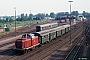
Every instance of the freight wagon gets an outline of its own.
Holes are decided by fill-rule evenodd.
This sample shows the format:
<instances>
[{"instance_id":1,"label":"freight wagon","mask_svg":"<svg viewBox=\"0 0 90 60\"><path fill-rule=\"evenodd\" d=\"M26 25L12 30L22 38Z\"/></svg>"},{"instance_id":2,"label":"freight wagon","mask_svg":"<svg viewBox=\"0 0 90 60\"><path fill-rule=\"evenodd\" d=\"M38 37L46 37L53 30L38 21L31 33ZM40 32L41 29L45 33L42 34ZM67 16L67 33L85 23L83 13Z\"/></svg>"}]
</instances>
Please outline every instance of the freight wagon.
<instances>
[{"instance_id":1,"label":"freight wagon","mask_svg":"<svg viewBox=\"0 0 90 60\"><path fill-rule=\"evenodd\" d=\"M22 39L19 39L15 41L15 48L16 46L15 51L23 52L24 53L28 51L28 49L32 49L35 48L35 47L43 44L51 41L60 36L61 36L66 33L69 32L70 28L70 25L62 25L64 26L59 26L55 28L51 29L38 32L34 32L30 34L27 33L27 34L22 35Z\"/></svg>"},{"instance_id":2,"label":"freight wagon","mask_svg":"<svg viewBox=\"0 0 90 60\"><path fill-rule=\"evenodd\" d=\"M47 23L49 24L45 24L36 26L36 32L42 31L45 30L59 26L58 25L58 23Z\"/></svg>"}]
</instances>

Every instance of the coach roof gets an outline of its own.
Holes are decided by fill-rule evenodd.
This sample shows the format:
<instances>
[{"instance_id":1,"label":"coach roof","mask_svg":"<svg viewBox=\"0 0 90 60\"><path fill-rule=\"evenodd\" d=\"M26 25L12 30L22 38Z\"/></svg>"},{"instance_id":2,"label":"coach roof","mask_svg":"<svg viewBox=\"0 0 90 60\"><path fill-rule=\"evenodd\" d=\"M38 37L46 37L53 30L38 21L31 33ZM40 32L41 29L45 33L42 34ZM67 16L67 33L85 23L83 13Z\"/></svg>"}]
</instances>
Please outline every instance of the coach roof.
<instances>
[{"instance_id":1,"label":"coach roof","mask_svg":"<svg viewBox=\"0 0 90 60\"><path fill-rule=\"evenodd\" d=\"M59 23L47 23L49 24L37 25L41 27L47 26L51 26Z\"/></svg>"}]
</instances>

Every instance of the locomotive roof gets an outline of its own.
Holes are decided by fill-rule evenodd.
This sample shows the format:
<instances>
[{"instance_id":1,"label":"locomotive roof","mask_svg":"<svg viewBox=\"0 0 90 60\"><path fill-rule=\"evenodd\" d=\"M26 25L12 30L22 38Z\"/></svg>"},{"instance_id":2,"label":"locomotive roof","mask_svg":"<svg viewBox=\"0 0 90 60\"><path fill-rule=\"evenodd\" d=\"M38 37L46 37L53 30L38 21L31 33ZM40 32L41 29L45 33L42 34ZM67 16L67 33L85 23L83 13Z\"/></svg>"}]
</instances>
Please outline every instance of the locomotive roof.
<instances>
[{"instance_id":1,"label":"locomotive roof","mask_svg":"<svg viewBox=\"0 0 90 60\"><path fill-rule=\"evenodd\" d=\"M52 25L57 24L59 23L49 23L47 24L39 25L37 26L43 27Z\"/></svg>"}]
</instances>

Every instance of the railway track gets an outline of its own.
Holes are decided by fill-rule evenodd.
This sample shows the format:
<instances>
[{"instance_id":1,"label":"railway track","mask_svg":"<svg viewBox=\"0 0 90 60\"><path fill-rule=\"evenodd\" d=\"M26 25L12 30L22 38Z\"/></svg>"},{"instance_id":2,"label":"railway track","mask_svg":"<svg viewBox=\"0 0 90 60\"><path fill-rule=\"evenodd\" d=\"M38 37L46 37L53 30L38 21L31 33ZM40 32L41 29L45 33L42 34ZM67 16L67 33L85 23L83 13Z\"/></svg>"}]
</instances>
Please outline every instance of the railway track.
<instances>
[{"instance_id":1,"label":"railway track","mask_svg":"<svg viewBox=\"0 0 90 60\"><path fill-rule=\"evenodd\" d=\"M57 38L56 40L53 40L52 42L46 44L38 48L37 48L35 50L29 52L30 52L20 56L9 56L9 57L6 57L7 60L11 59L12 60L13 59L13 60L16 59L17 60L18 59L19 60L19 58L22 58L22 59L29 59L29 58L31 59L32 58L35 57L35 54L37 56L36 59L39 55L37 55L38 54L41 52L41 50L44 51L46 49L46 52L43 53L47 53L47 51L51 51L51 52L48 53L48 55L45 55L47 56L50 55L54 51L63 46L62 43L64 44L66 44L67 42L69 42L69 36L68 36L69 33L66 34L61 37ZM48 47L51 47L51 49L50 50L47 49ZM45 57L45 56L42 56L42 54L40 54L40 56L42 56L40 59L41 59L42 57ZM60 39L65 40L63 43ZM51 51L53 48L55 48L55 50ZM72 32L74 32L75 30L74 28ZM75 33L74 36L71 37L74 37L76 33ZM55 47L54 44L56 44ZM9 53L6 53L6 54L9 54ZM29 57L28 54L30 54ZM83 29L80 30L79 32ZM65 37L67 37L66 39ZM64 43L66 41L66 43ZM52 47L53 45L54 47ZM23 56L24 58L22 58ZM5 51L8 52L8 51ZM13 53L13 51L12 52ZM30 58L30 57L32 57ZM80 29L80 28L79 28ZM73 34L72 34L73 35ZM68 40L67 40L68 39ZM59 43L58 42L59 42ZM60 42L61 42L61 43ZM58 43L58 44L57 44ZM5 53L4 53L5 54Z\"/></svg>"},{"instance_id":2,"label":"railway track","mask_svg":"<svg viewBox=\"0 0 90 60\"><path fill-rule=\"evenodd\" d=\"M8 45L11 44L15 43L15 41L10 41L12 42L7 42L4 44L0 45L0 48Z\"/></svg>"},{"instance_id":3,"label":"railway track","mask_svg":"<svg viewBox=\"0 0 90 60\"><path fill-rule=\"evenodd\" d=\"M2 52L0 52L0 60L8 60L16 56L12 49L8 49Z\"/></svg>"},{"instance_id":4,"label":"railway track","mask_svg":"<svg viewBox=\"0 0 90 60\"><path fill-rule=\"evenodd\" d=\"M65 58L64 60L78 60L78 55L82 48L82 44L84 43L83 40L84 42L84 38L83 35L81 39L78 40L80 41L77 41L73 48L71 50Z\"/></svg>"},{"instance_id":5,"label":"railway track","mask_svg":"<svg viewBox=\"0 0 90 60\"><path fill-rule=\"evenodd\" d=\"M79 41L77 41L77 42L65 58L64 60L79 60L79 55L81 55L82 53L81 51L82 51L83 48L83 45L85 45L84 41L85 42L85 36L83 31L83 35L82 38L80 38L78 39ZM83 22L84 26L86 25L86 23L88 23L89 21L88 22L85 22L85 23ZM84 27L83 27L84 28ZM83 30L84 31L84 30Z\"/></svg>"},{"instance_id":6,"label":"railway track","mask_svg":"<svg viewBox=\"0 0 90 60\"><path fill-rule=\"evenodd\" d=\"M38 48L33 51L30 52L23 55L22 56L13 58L13 59L18 60L22 60L27 59L25 60L30 59L28 60L32 59L31 60L37 59L35 60L41 60L46 57L59 48L60 48L64 45L69 42L69 36L67 38L63 39L63 41L60 40L60 37L55 40L52 41L54 42L50 42L51 44L48 43L46 47L46 45L42 46L38 49ZM73 34L72 33L73 37L77 36L75 35L80 36L76 34L80 32L82 33L81 29L82 31L82 28L78 28L81 30L75 32L77 33ZM63 35L64 38L67 34L68 35L67 33L64 37ZM73 40L76 38L72 39ZM35 50L36 50L36 51L35 52Z\"/></svg>"}]
</instances>

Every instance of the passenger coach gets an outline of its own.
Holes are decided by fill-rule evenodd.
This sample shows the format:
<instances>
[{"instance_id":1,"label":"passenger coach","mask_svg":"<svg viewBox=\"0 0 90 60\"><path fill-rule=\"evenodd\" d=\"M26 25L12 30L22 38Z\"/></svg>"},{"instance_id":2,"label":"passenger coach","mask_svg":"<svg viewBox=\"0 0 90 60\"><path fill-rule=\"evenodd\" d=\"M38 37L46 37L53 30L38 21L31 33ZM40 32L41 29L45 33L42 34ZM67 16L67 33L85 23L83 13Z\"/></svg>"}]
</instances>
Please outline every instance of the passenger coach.
<instances>
[{"instance_id":1,"label":"passenger coach","mask_svg":"<svg viewBox=\"0 0 90 60\"><path fill-rule=\"evenodd\" d=\"M45 24L36 26L36 32L42 31L45 30L59 26L58 25L58 23L47 23L49 24Z\"/></svg>"}]
</instances>

